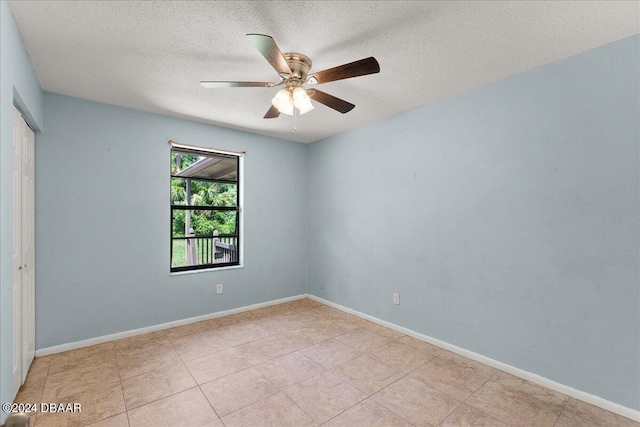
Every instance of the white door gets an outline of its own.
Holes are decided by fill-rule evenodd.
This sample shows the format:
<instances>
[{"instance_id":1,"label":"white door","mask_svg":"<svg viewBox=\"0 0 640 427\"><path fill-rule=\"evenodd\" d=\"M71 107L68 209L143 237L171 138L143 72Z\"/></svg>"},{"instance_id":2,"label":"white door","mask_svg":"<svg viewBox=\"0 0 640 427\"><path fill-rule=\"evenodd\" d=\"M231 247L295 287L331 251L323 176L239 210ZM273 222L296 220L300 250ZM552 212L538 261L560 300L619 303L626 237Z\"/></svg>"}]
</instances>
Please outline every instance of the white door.
<instances>
[{"instance_id":1,"label":"white door","mask_svg":"<svg viewBox=\"0 0 640 427\"><path fill-rule=\"evenodd\" d=\"M13 248L12 252L13 268L13 362L12 366L13 380L13 391L15 396L22 382L22 372L21 368L22 362L22 306L21 299L22 289L21 285L22 281L22 243L21 224L22 196L21 192L22 182L22 125L23 119L19 111L14 106L13 123L13 235Z\"/></svg>"},{"instance_id":2,"label":"white door","mask_svg":"<svg viewBox=\"0 0 640 427\"><path fill-rule=\"evenodd\" d=\"M34 167L35 135L23 119L22 138L22 186L21 190L22 202L22 217L21 221L22 233L22 291L21 295L22 315L22 382L24 382L35 353L35 225L34 192L35 188L34 176L35 172Z\"/></svg>"},{"instance_id":3,"label":"white door","mask_svg":"<svg viewBox=\"0 0 640 427\"><path fill-rule=\"evenodd\" d=\"M24 382L35 353L35 255L34 166L35 136L18 110L14 106L13 138L13 295L13 390L16 394L20 386Z\"/></svg>"}]
</instances>

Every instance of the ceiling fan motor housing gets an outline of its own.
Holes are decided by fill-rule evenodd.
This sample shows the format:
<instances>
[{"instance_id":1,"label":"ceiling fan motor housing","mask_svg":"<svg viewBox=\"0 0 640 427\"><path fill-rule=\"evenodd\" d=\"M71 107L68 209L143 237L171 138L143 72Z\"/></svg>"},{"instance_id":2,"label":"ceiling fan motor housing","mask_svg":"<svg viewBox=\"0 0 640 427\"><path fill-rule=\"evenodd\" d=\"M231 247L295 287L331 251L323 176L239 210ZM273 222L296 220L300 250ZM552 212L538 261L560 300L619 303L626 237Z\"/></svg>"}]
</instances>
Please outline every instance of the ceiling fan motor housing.
<instances>
[{"instance_id":1,"label":"ceiling fan motor housing","mask_svg":"<svg viewBox=\"0 0 640 427\"><path fill-rule=\"evenodd\" d=\"M291 70L291 74L282 76L284 78L292 78L297 79L303 82L306 81L307 76L312 65L312 61L306 56L302 54L293 52L288 52L283 54L284 57Z\"/></svg>"}]
</instances>

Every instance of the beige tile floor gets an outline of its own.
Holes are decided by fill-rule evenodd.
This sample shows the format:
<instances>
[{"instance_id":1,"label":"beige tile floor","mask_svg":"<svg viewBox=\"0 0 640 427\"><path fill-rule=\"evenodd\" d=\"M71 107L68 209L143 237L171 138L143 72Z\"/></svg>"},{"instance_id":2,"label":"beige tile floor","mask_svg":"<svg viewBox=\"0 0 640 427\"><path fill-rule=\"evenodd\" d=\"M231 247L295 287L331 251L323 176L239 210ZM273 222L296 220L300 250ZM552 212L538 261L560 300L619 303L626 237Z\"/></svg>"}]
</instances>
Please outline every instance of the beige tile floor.
<instances>
[{"instance_id":1,"label":"beige tile floor","mask_svg":"<svg viewBox=\"0 0 640 427\"><path fill-rule=\"evenodd\" d=\"M35 359L15 402L82 403L81 413L37 413L32 419L37 427L62 426L138 427L307 426L522 426L533 427L606 426L640 426L630 420L434 346L307 299L279 305Z\"/></svg>"}]
</instances>

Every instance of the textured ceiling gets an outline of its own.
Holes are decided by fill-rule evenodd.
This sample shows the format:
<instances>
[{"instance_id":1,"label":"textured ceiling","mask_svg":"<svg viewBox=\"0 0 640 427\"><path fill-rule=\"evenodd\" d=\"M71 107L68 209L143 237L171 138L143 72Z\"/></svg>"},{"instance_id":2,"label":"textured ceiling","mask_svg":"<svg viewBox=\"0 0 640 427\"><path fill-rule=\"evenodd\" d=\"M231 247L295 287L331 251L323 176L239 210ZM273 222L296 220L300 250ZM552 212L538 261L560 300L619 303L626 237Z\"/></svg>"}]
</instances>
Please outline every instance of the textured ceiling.
<instances>
[{"instance_id":1,"label":"textured ceiling","mask_svg":"<svg viewBox=\"0 0 640 427\"><path fill-rule=\"evenodd\" d=\"M519 2L378 2L364 1L342 2L318 1L255 2L79 1L10 1L11 6L42 87L56 93L188 119L301 142L310 142L548 63L640 32L639 2ZM380 63L381 73L317 86L321 90L356 104L355 110L343 115L317 103L315 109L298 119L296 134L292 135L293 117L285 116L269 120L262 118L278 88L244 88L202 89L199 80L279 81L276 73L244 35L248 33L271 34L283 52L292 51L305 54L313 60L313 72L374 55Z\"/></svg>"}]
</instances>

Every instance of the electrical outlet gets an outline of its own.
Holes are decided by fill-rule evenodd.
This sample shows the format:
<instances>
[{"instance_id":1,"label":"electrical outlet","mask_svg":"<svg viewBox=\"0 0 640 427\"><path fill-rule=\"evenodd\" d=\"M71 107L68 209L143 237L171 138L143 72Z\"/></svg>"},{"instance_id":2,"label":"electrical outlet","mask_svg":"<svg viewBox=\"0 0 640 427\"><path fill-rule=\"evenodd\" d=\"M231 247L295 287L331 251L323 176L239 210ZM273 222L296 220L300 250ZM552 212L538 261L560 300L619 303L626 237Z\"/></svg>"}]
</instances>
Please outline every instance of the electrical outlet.
<instances>
[{"instance_id":1,"label":"electrical outlet","mask_svg":"<svg viewBox=\"0 0 640 427\"><path fill-rule=\"evenodd\" d=\"M222 284L218 284L216 288L216 293L218 294L222 294L223 292L223 286Z\"/></svg>"},{"instance_id":2,"label":"electrical outlet","mask_svg":"<svg viewBox=\"0 0 640 427\"><path fill-rule=\"evenodd\" d=\"M394 293L393 296L393 303L397 305L401 304L400 303L400 297L398 293Z\"/></svg>"},{"instance_id":3,"label":"electrical outlet","mask_svg":"<svg viewBox=\"0 0 640 427\"><path fill-rule=\"evenodd\" d=\"M324 289L324 282L321 282L320 285L320 289Z\"/></svg>"}]
</instances>

